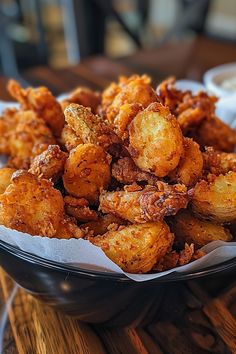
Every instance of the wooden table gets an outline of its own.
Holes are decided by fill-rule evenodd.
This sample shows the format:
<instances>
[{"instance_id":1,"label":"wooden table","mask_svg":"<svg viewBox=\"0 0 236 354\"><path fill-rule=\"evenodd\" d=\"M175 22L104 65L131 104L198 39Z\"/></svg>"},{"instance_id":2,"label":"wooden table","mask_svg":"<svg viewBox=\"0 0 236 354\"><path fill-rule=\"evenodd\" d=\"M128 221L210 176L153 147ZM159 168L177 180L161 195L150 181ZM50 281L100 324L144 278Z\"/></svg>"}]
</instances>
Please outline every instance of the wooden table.
<instances>
[{"instance_id":1,"label":"wooden table","mask_svg":"<svg viewBox=\"0 0 236 354\"><path fill-rule=\"evenodd\" d=\"M72 354L85 353L98 354L102 353L115 354L147 353L158 354L162 353L175 354L236 353L236 284L235 273L228 273L213 279L202 279L179 284L184 293L184 301L179 301L178 292L171 295L167 308L166 315L157 322L144 328L128 329L123 328L113 329L107 329L84 324L49 309L37 301L22 289L18 289L13 304L9 310L9 323L5 332L3 354L17 353L24 354ZM103 57L91 58L74 67L58 70L52 70L48 68L36 68L27 72L22 76L33 85L45 84L56 94L67 91L78 85L85 85L99 90L120 74L143 73L151 74L155 83L172 73L179 78L185 77L200 80L204 71L213 66L236 60L236 46L223 44L202 38L197 40L168 44L158 50L152 50L138 53L130 57L112 61ZM2 291L0 298L2 303L9 298L13 283L4 271L0 271L0 280ZM10 99L5 89L6 78L0 78L0 99Z\"/></svg>"}]
</instances>

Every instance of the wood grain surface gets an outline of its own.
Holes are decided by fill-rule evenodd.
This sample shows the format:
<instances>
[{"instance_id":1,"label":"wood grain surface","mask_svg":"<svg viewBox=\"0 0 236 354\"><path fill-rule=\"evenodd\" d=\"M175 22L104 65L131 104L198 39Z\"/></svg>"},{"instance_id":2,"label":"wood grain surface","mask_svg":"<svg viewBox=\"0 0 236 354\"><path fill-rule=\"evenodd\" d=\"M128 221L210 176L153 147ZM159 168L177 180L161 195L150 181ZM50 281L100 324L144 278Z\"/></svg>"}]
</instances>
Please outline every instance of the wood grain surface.
<instances>
[{"instance_id":1,"label":"wood grain surface","mask_svg":"<svg viewBox=\"0 0 236 354\"><path fill-rule=\"evenodd\" d=\"M157 354L165 353L177 354L236 353L236 282L233 278L233 274L229 274L224 280L225 286L218 290L220 279L222 285L222 278L211 279L207 281L191 281L184 285L184 291L185 303L178 302L178 294L174 294L166 301L166 314L156 323L149 324L143 328L104 328L85 324L52 310L32 297L22 289L18 288L14 301L9 310L9 318L15 341L15 346L10 353L29 354L75 354L79 353L94 354L101 354L105 353L114 354L131 354L146 353ZM2 269L0 275L0 282L3 292L4 300L9 299L14 283ZM217 297L213 294L216 289Z\"/></svg>"},{"instance_id":2,"label":"wood grain surface","mask_svg":"<svg viewBox=\"0 0 236 354\"><path fill-rule=\"evenodd\" d=\"M56 312L36 300L22 289L18 288L14 301L9 310L9 324L5 330L3 354L88 354L140 354L206 354L212 353L219 354L236 353L236 283L235 272L227 274L223 274L214 279L206 279L191 281L185 284L180 284L181 292L171 293L164 304L166 311L158 321L142 328L104 328L81 323L76 320ZM87 59L77 66L58 70L43 67L31 69L21 75L33 86L46 85L57 95L70 90L77 86L88 86L94 89L101 89L120 74L145 73L152 74L154 85L167 76L173 74L180 78L185 77L200 80L204 72L211 67L226 62L235 61L236 55L236 46L211 41L203 38L197 40L180 43L168 44L159 49L138 53L132 56L114 61L101 57ZM13 281L1 269L0 274L0 280L2 295L0 291L0 304L8 300L14 285ZM7 78L0 78L0 99L10 100L5 88ZM184 301L179 301L180 293L184 295Z\"/></svg>"}]
</instances>

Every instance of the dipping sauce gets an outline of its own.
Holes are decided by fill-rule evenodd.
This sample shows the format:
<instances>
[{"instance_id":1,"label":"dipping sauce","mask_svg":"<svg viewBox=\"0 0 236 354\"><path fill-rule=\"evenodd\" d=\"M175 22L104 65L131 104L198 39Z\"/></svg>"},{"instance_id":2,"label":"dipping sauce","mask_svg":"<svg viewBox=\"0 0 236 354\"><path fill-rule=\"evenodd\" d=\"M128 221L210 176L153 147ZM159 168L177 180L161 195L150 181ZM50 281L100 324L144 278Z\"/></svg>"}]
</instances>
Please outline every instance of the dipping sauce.
<instances>
[{"instance_id":1,"label":"dipping sauce","mask_svg":"<svg viewBox=\"0 0 236 354\"><path fill-rule=\"evenodd\" d=\"M229 91L236 92L236 75L233 76L222 81L220 86L224 89Z\"/></svg>"}]
</instances>

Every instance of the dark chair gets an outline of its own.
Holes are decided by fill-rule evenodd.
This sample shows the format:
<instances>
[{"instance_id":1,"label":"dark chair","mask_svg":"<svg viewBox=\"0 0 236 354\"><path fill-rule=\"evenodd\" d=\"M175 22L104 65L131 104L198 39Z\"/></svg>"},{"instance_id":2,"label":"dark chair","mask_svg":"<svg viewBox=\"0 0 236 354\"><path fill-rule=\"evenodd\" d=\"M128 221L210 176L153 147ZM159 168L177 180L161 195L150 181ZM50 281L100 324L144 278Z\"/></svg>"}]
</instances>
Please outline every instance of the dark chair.
<instances>
[{"instance_id":1,"label":"dark chair","mask_svg":"<svg viewBox=\"0 0 236 354\"><path fill-rule=\"evenodd\" d=\"M74 60L97 54L103 54L104 52L105 26L107 19L111 18L117 21L128 36L131 38L139 49L141 46L141 41L138 32L134 31L124 20L119 12L115 8L112 0L61 0L60 3L61 3L64 15L64 27L69 50L69 54ZM147 20L149 0L137 0L137 11L141 14L142 25Z\"/></svg>"},{"instance_id":2,"label":"dark chair","mask_svg":"<svg viewBox=\"0 0 236 354\"><path fill-rule=\"evenodd\" d=\"M38 39L36 43L18 40L15 36L12 36L12 29L16 29L19 26L23 26L23 15L21 5L18 0L7 2L1 0L0 4L0 72L6 76L14 77L20 79L19 70L36 65L43 65L47 64L48 56L48 52L45 37L45 32L43 26L41 12L40 1L36 0L31 0L31 7L34 8L35 22L36 30L38 35Z\"/></svg>"},{"instance_id":3,"label":"dark chair","mask_svg":"<svg viewBox=\"0 0 236 354\"><path fill-rule=\"evenodd\" d=\"M159 40L159 44L163 44L169 40L174 37L181 37L186 34L186 32L192 31L198 35L205 34L205 28L209 11L210 10L211 0L178 0L180 5L181 11L181 18L178 18L176 22L172 28Z\"/></svg>"}]
</instances>

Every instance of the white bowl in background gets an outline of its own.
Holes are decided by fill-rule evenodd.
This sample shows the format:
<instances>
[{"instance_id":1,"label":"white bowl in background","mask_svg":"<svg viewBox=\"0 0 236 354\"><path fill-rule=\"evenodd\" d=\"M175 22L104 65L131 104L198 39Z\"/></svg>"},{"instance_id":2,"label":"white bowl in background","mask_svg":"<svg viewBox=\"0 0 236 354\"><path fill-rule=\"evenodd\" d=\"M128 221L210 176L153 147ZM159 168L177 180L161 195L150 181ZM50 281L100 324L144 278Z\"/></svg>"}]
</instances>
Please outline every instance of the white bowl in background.
<instances>
[{"instance_id":1,"label":"white bowl in background","mask_svg":"<svg viewBox=\"0 0 236 354\"><path fill-rule=\"evenodd\" d=\"M195 81L187 79L176 80L176 88L179 90L184 91L189 90L194 94L195 94L200 91L206 91L206 89L202 83Z\"/></svg>"},{"instance_id":2,"label":"white bowl in background","mask_svg":"<svg viewBox=\"0 0 236 354\"><path fill-rule=\"evenodd\" d=\"M212 94L218 97L225 97L236 93L236 61L235 63L231 63L218 66L209 70L204 74L203 79L204 84L207 90Z\"/></svg>"}]
</instances>

